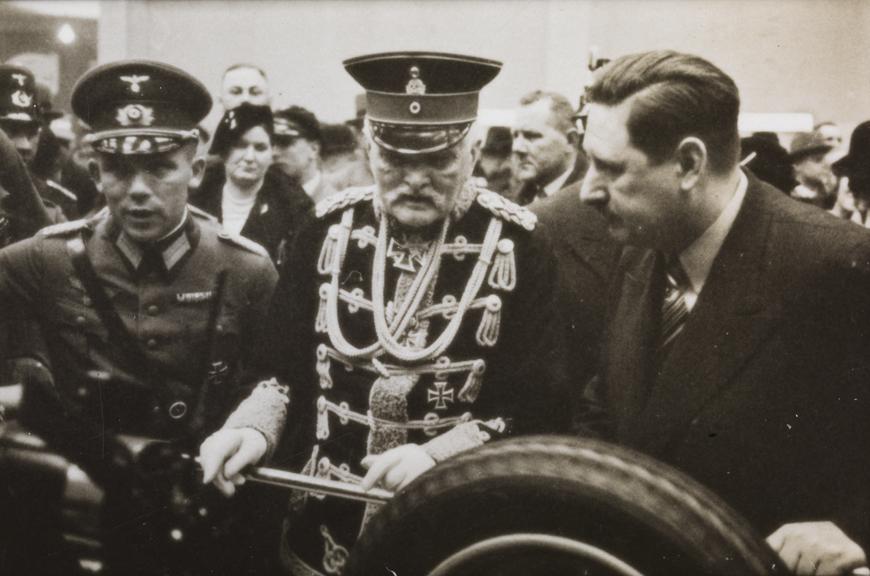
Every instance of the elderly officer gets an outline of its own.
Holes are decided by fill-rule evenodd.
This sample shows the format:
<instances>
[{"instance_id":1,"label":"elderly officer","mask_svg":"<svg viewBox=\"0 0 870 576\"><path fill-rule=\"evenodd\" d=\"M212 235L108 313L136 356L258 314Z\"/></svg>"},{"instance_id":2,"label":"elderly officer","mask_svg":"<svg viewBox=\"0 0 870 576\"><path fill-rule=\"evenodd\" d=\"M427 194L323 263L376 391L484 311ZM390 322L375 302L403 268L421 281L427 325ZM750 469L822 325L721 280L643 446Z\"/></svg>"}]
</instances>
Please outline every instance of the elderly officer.
<instances>
[{"instance_id":1,"label":"elderly officer","mask_svg":"<svg viewBox=\"0 0 870 576\"><path fill-rule=\"evenodd\" d=\"M315 221L303 232L273 300L276 337L270 350L277 383L291 388L287 439L293 441L294 464L314 476L398 490L436 463L502 434L559 431L567 426L566 404L558 393L560 365L554 307L555 261L532 213L471 183L474 149L468 134L477 112L478 91L499 73L499 62L437 53L388 53L354 58L344 63L347 70L368 92L366 135L375 186L347 190L318 204ZM285 525L283 560L292 574L341 574L351 545L374 507L309 494L291 501L292 517ZM289 400L272 382L252 392L218 433L200 447L205 477L230 494L242 468L262 458L277 443Z\"/></svg>"},{"instance_id":2,"label":"elderly officer","mask_svg":"<svg viewBox=\"0 0 870 576\"><path fill-rule=\"evenodd\" d=\"M76 400L86 412L96 408L108 429L168 439L188 433L197 392L207 377L224 387L234 380L250 355L247 345L261 325L277 274L261 246L223 231L216 223L186 206L188 181L202 170L202 160L194 160L197 124L210 110L211 98L199 82L181 70L157 62L127 61L96 67L79 80L71 101L75 113L93 128L92 141L98 157L90 168L106 197L108 209L93 218L53 226L0 252L0 318L17 309L26 309L41 327L46 346L40 358L51 368L60 396ZM108 396L93 399L88 375L99 372L119 383ZM207 339L211 317L216 337ZM217 278L225 278L218 290Z\"/></svg>"}]
</instances>

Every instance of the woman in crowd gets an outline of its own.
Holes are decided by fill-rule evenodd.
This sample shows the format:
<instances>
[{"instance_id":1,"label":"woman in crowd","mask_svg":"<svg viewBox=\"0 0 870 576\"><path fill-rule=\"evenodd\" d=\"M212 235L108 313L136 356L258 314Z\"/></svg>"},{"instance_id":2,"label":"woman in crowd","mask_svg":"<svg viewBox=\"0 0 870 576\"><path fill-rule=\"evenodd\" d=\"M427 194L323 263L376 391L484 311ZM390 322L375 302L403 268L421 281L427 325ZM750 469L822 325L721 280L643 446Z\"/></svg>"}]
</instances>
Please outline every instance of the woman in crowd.
<instances>
[{"instance_id":1,"label":"woman in crowd","mask_svg":"<svg viewBox=\"0 0 870 576\"><path fill-rule=\"evenodd\" d=\"M225 113L217 128L209 151L220 158L221 165L207 172L191 203L217 217L228 231L241 235L262 245L276 263L280 263L289 243L299 226L300 218L310 207L311 202L290 179L285 177L278 170L271 170L274 134L272 113L268 106L244 104Z\"/></svg>"}]
</instances>

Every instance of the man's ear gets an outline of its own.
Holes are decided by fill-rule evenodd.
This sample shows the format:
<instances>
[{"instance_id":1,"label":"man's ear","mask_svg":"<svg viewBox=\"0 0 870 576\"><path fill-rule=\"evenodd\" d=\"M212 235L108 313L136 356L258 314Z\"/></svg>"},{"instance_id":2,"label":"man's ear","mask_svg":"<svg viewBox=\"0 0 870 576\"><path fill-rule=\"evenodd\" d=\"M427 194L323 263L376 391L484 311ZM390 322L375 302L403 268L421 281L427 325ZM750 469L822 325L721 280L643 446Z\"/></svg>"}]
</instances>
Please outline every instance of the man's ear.
<instances>
[{"instance_id":1,"label":"man's ear","mask_svg":"<svg viewBox=\"0 0 870 576\"><path fill-rule=\"evenodd\" d=\"M191 183L195 185L195 186L199 184L204 175L206 160L204 157L198 155L194 157L194 158L191 164L191 168L192 174Z\"/></svg>"},{"instance_id":2,"label":"man's ear","mask_svg":"<svg viewBox=\"0 0 870 576\"><path fill-rule=\"evenodd\" d=\"M675 151L675 159L677 164L678 176L681 182L681 188L684 190L691 190L697 185L698 181L707 169L708 161L708 155L706 146L702 140L694 136L690 136L683 139L678 145Z\"/></svg>"}]
</instances>

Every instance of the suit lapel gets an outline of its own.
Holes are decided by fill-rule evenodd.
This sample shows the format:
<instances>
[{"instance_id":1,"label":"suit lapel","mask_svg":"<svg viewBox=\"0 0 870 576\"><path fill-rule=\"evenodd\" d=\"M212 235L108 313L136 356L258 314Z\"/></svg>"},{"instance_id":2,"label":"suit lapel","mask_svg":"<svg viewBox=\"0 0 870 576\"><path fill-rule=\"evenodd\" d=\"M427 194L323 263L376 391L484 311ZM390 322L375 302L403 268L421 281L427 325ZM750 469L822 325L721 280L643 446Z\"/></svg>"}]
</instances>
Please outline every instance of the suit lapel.
<instances>
[{"instance_id":1,"label":"suit lapel","mask_svg":"<svg viewBox=\"0 0 870 576\"><path fill-rule=\"evenodd\" d=\"M657 320L656 306L660 300L661 287L656 278L662 265L655 252L626 247L620 262L622 280L618 302L610 322L610 331L607 341L607 404L614 412L618 438L628 439L638 414L644 406L649 389L653 342Z\"/></svg>"},{"instance_id":2,"label":"suit lapel","mask_svg":"<svg viewBox=\"0 0 870 576\"><path fill-rule=\"evenodd\" d=\"M770 218L764 198L765 192L752 178L741 211L714 262L704 288L680 336L661 369L646 406L637 424L636 434L645 449L654 453L660 450L692 421L710 398L728 386L735 374L773 331L781 315L772 303L765 303L765 255Z\"/></svg>"}]
</instances>

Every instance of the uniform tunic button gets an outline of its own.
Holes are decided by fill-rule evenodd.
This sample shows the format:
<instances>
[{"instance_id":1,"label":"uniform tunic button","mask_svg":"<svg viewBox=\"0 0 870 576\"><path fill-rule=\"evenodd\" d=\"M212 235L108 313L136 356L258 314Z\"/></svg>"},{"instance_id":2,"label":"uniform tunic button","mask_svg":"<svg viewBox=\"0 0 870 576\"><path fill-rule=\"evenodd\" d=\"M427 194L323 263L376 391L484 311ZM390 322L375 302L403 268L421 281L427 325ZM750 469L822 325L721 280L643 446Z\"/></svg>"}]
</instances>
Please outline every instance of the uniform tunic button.
<instances>
[{"instance_id":1,"label":"uniform tunic button","mask_svg":"<svg viewBox=\"0 0 870 576\"><path fill-rule=\"evenodd\" d=\"M147 309L148 314L152 316L153 316L158 314L159 310L158 306L154 305L150 305Z\"/></svg>"},{"instance_id":2,"label":"uniform tunic button","mask_svg":"<svg viewBox=\"0 0 870 576\"><path fill-rule=\"evenodd\" d=\"M156 340L152 338L153 339L149 339L146 343L147 348L152 349L156 348L157 344Z\"/></svg>"},{"instance_id":3,"label":"uniform tunic button","mask_svg":"<svg viewBox=\"0 0 870 576\"><path fill-rule=\"evenodd\" d=\"M76 324L80 326L84 325L86 322L86 318L83 316L77 316L75 320Z\"/></svg>"}]
</instances>

